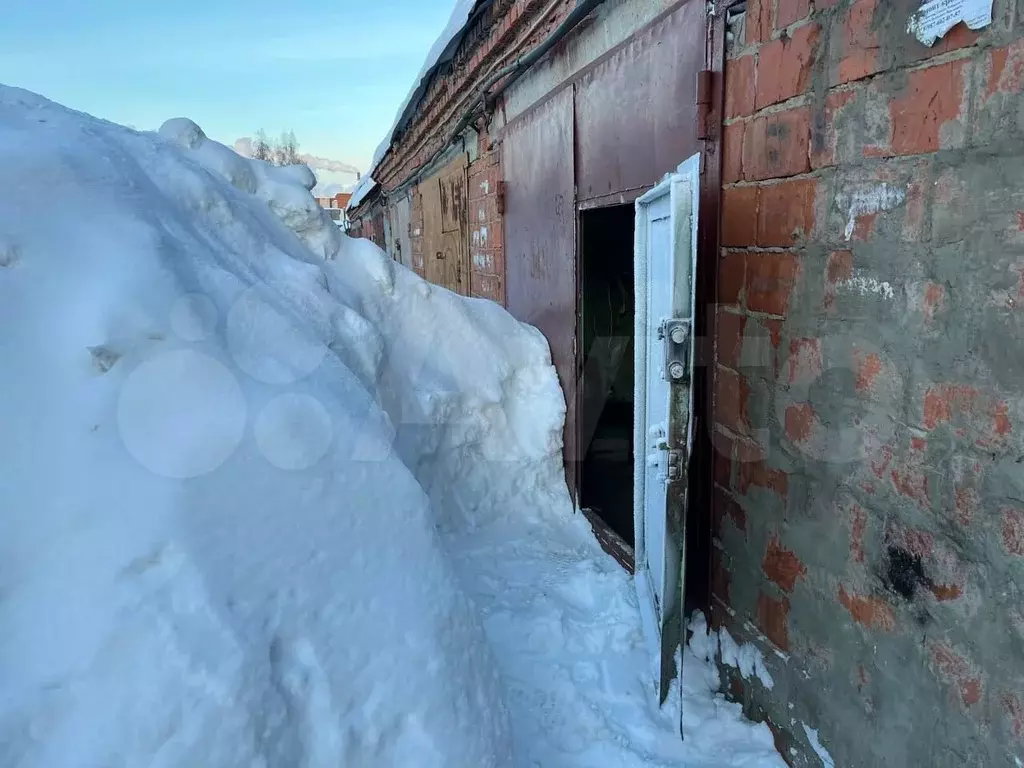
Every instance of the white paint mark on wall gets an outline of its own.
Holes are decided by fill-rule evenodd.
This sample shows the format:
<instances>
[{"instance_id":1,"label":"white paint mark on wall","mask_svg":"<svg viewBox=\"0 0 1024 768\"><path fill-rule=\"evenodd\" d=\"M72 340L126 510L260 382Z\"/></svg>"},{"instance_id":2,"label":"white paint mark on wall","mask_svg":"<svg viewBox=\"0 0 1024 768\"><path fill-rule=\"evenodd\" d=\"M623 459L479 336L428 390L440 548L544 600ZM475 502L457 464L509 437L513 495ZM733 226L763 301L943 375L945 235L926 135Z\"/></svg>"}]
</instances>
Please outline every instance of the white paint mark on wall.
<instances>
[{"instance_id":1,"label":"white paint mark on wall","mask_svg":"<svg viewBox=\"0 0 1024 768\"><path fill-rule=\"evenodd\" d=\"M848 220L845 231L845 237L848 242L855 231L857 218L861 216L891 210L902 204L906 197L906 189L883 182L855 188L848 192L849 198L848 205L844 206L848 211Z\"/></svg>"},{"instance_id":2,"label":"white paint mark on wall","mask_svg":"<svg viewBox=\"0 0 1024 768\"><path fill-rule=\"evenodd\" d=\"M479 187L483 194L489 194L489 179L485 179L481 181Z\"/></svg>"},{"instance_id":3,"label":"white paint mark on wall","mask_svg":"<svg viewBox=\"0 0 1024 768\"><path fill-rule=\"evenodd\" d=\"M416 236L420 236L421 232L421 228L417 228L413 231L413 235Z\"/></svg>"},{"instance_id":4,"label":"white paint mark on wall","mask_svg":"<svg viewBox=\"0 0 1024 768\"><path fill-rule=\"evenodd\" d=\"M881 281L871 275L866 275L858 269L852 277L837 284L837 288L842 288L857 292L862 295L874 294L890 300L894 298L895 292L893 286L887 281Z\"/></svg>"},{"instance_id":5,"label":"white paint mark on wall","mask_svg":"<svg viewBox=\"0 0 1024 768\"><path fill-rule=\"evenodd\" d=\"M835 763L830 754L821 743L818 736L818 731L809 727L803 723L803 728L812 748L821 760L824 768L835 768Z\"/></svg>"},{"instance_id":6,"label":"white paint mark on wall","mask_svg":"<svg viewBox=\"0 0 1024 768\"><path fill-rule=\"evenodd\" d=\"M472 231L471 238L472 245L476 247L487 247L489 234L487 226L484 226Z\"/></svg>"},{"instance_id":7,"label":"white paint mark on wall","mask_svg":"<svg viewBox=\"0 0 1024 768\"><path fill-rule=\"evenodd\" d=\"M475 268L481 271L489 272L493 271L493 262L492 258L489 254L481 252L474 252L472 257Z\"/></svg>"},{"instance_id":8,"label":"white paint mark on wall","mask_svg":"<svg viewBox=\"0 0 1024 768\"><path fill-rule=\"evenodd\" d=\"M482 207L478 209L478 221L483 222L487 220L486 209Z\"/></svg>"},{"instance_id":9,"label":"white paint mark on wall","mask_svg":"<svg viewBox=\"0 0 1024 768\"><path fill-rule=\"evenodd\" d=\"M980 29L992 23L993 19L992 9L993 5L992 0L928 0L908 19L907 32L915 37L926 46L930 46L947 33L958 23L963 20L971 30Z\"/></svg>"}]
</instances>

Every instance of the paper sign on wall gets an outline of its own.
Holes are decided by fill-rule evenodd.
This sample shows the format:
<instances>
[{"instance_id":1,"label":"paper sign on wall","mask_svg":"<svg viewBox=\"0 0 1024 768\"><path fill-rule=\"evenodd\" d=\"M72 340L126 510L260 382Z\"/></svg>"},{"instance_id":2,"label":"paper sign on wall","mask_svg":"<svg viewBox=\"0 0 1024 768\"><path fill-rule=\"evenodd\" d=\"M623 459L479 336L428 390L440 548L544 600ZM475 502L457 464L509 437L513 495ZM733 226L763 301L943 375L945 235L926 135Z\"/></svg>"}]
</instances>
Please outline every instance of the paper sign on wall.
<instances>
[{"instance_id":1,"label":"paper sign on wall","mask_svg":"<svg viewBox=\"0 0 1024 768\"><path fill-rule=\"evenodd\" d=\"M907 31L925 45L931 46L958 23L963 20L969 28L976 30L992 23L992 10L993 0L928 0L913 14L908 22Z\"/></svg>"}]
</instances>

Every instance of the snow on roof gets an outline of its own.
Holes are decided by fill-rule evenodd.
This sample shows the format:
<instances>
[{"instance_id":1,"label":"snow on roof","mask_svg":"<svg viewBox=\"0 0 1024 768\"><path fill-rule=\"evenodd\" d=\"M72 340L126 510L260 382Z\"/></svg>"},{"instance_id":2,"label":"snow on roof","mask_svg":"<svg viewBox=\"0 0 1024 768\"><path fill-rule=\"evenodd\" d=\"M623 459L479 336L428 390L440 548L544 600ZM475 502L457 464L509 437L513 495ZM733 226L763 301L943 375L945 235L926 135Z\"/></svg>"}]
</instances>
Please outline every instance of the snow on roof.
<instances>
[{"instance_id":1,"label":"snow on roof","mask_svg":"<svg viewBox=\"0 0 1024 768\"><path fill-rule=\"evenodd\" d=\"M462 39L463 33L473 16L477 6L484 7L489 6L492 0L456 0L452 13L446 26L431 48L412 87L397 113L394 121L375 151L370 167L357 186L349 203L349 209L355 209L376 185L372 175L390 148L396 132L403 124L424 93L437 66L452 59Z\"/></svg>"},{"instance_id":2,"label":"snow on roof","mask_svg":"<svg viewBox=\"0 0 1024 768\"><path fill-rule=\"evenodd\" d=\"M347 208L354 211L362 201L377 185L376 181L371 176L369 172L360 179L353 191L352 196L349 201Z\"/></svg>"}]
</instances>

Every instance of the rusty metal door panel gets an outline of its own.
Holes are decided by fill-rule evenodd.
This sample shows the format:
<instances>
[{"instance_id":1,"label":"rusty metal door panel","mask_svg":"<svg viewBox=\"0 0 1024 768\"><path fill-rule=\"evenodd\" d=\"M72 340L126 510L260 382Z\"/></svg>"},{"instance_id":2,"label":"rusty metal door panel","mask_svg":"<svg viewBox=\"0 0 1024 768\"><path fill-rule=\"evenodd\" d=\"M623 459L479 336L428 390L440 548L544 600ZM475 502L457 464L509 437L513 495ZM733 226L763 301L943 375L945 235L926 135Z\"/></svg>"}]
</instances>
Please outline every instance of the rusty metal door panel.
<instances>
[{"instance_id":1,"label":"rusty metal door panel","mask_svg":"<svg viewBox=\"0 0 1024 768\"><path fill-rule=\"evenodd\" d=\"M437 174L424 182L418 187L422 196L424 272L426 279L463 295L469 295L469 262L466 157L462 155Z\"/></svg>"},{"instance_id":2,"label":"rusty metal door panel","mask_svg":"<svg viewBox=\"0 0 1024 768\"><path fill-rule=\"evenodd\" d=\"M576 426L576 368L575 355L576 311L576 267L573 142L573 89L568 87L508 129L502 144L502 165L506 184L505 229L507 307L515 317L540 329L549 342L553 361L566 396L567 410L564 438L567 478L575 498Z\"/></svg>"},{"instance_id":3,"label":"rusty metal door panel","mask_svg":"<svg viewBox=\"0 0 1024 768\"><path fill-rule=\"evenodd\" d=\"M446 255L444 285L451 290L463 295L469 295L469 263L467 175L467 158L464 153L459 159L449 164L440 176L441 227Z\"/></svg>"},{"instance_id":4,"label":"rusty metal door panel","mask_svg":"<svg viewBox=\"0 0 1024 768\"><path fill-rule=\"evenodd\" d=\"M705 4L699 0L690 0L673 13L639 34L627 45L585 74L577 84L577 175L579 200L585 200L616 195L651 186L701 148L697 133L696 81L705 61Z\"/></svg>"},{"instance_id":5,"label":"rusty metal door panel","mask_svg":"<svg viewBox=\"0 0 1024 768\"><path fill-rule=\"evenodd\" d=\"M467 169L468 164L466 155L462 154L439 174L441 203L442 232L451 232L460 231L468 228Z\"/></svg>"},{"instance_id":6,"label":"rusty metal door panel","mask_svg":"<svg viewBox=\"0 0 1024 768\"><path fill-rule=\"evenodd\" d=\"M384 214L383 210L379 210L373 215L372 222L372 230L371 239L381 250L386 250L386 245L384 229Z\"/></svg>"}]
</instances>

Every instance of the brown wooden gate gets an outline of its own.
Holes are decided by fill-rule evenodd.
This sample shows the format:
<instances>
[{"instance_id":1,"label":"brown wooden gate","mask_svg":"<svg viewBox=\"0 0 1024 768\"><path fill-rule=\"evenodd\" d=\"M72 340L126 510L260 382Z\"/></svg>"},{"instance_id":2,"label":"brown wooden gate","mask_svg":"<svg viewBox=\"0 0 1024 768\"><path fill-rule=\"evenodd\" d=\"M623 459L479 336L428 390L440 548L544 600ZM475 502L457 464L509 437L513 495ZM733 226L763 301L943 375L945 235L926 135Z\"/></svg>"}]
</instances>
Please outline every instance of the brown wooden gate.
<instances>
[{"instance_id":1,"label":"brown wooden gate","mask_svg":"<svg viewBox=\"0 0 1024 768\"><path fill-rule=\"evenodd\" d=\"M419 189L422 196L424 275L427 280L463 295L469 295L469 266L467 184L467 156L462 154L438 174L420 184Z\"/></svg>"}]
</instances>

